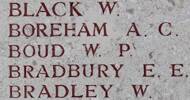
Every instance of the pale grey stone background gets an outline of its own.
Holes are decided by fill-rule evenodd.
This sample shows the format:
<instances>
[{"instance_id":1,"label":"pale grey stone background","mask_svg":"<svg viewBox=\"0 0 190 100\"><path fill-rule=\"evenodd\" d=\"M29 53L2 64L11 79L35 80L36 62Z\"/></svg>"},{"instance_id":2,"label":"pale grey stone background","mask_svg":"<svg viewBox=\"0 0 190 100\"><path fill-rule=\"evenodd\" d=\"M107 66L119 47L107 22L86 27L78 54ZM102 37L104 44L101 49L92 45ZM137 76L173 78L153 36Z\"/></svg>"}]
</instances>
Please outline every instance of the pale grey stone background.
<instances>
[{"instance_id":1,"label":"pale grey stone background","mask_svg":"<svg viewBox=\"0 0 190 100\"><path fill-rule=\"evenodd\" d=\"M110 16L102 16L96 0L80 0L83 4L80 9L86 14L82 17L68 17L58 18L52 17L48 18L44 17L36 18L8 18L8 2L14 1L19 2L23 2L23 0L0 0L0 33L1 31L0 41L0 100L8 100L9 92L8 88L9 84L18 84L16 85L32 84L37 87L41 84L49 84L50 86L56 82L65 84L76 83L75 79L71 80L64 79L60 80L42 79L31 80L17 79L18 80L8 79L8 64L12 63L25 64L52 64L56 62L65 63L115 63L121 63L125 64L120 79L99 79L85 80L81 78L78 78L77 83L82 84L90 84L94 83L101 84L115 84L114 88L111 92L111 97L108 99L103 99L101 96L101 92L97 92L98 96L96 99L90 99L93 100L149 100L148 96L152 96L152 100L190 100L190 82L189 78L171 78L170 75L169 64L174 63L183 63L184 67L183 72L186 74L190 74L190 41L189 43L190 37L190 0L119 0L119 9L117 9L116 13L120 13L119 17L114 15ZM87 38L83 37L79 38L66 38L62 37L56 38L31 38L27 39L23 37L12 39L14 38L8 39L8 23L11 22L25 23L30 22L55 22L63 21L61 22L73 22L80 23L85 22L89 23L94 22L108 22L109 28L108 32L110 36L106 38L101 37L91 38ZM8 43L15 43L22 45L27 43L36 44L40 43L42 44L61 43L65 45L66 51L64 58L54 59L48 58L44 60L37 58L27 59L23 58L19 59L8 59ZM99 42L104 46L100 49L99 53L103 54L103 57L99 58L87 58L81 44L86 43L96 43ZM174 32L180 35L179 36L161 37L157 30L158 24L164 21L170 21L174 26ZM156 64L155 73L161 75L161 79L155 78L142 78L143 69L142 68L144 63L152 63ZM133 55L132 57L128 56L122 58L118 58L118 51L117 44L120 43L129 43L134 45L136 49L132 49L129 53ZM136 98L130 84L150 84L151 86L144 97L140 98ZM125 34L128 30L131 22L136 22L139 27L140 33L149 35L146 37L125 37ZM29 0L33 5L30 9L37 9L39 1L35 0ZM49 2L48 5L58 0L42 0L45 2ZM60 100L73 100L68 98ZM20 98L14 100L25 100ZM83 100L89 100L87 99L80 99ZM73 48L70 48L72 44ZM48 100L44 98L43 100Z\"/></svg>"}]
</instances>

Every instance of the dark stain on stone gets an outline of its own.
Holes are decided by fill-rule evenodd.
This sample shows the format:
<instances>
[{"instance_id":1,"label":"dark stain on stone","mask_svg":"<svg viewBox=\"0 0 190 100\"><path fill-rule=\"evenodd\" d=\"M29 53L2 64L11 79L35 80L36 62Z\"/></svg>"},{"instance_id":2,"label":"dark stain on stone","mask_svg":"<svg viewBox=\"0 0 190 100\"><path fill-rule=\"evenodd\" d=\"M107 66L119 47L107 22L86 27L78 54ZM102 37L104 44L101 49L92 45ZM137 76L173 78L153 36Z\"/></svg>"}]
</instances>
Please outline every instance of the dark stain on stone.
<instances>
[{"instance_id":1,"label":"dark stain on stone","mask_svg":"<svg viewBox=\"0 0 190 100\"><path fill-rule=\"evenodd\" d=\"M35 60L31 63L34 65L37 65L37 62Z\"/></svg>"},{"instance_id":2,"label":"dark stain on stone","mask_svg":"<svg viewBox=\"0 0 190 100\"><path fill-rule=\"evenodd\" d=\"M172 4L174 7L176 5L174 0L168 0L168 2Z\"/></svg>"},{"instance_id":3,"label":"dark stain on stone","mask_svg":"<svg viewBox=\"0 0 190 100\"><path fill-rule=\"evenodd\" d=\"M149 24L150 26L151 29L154 25L155 24Z\"/></svg>"},{"instance_id":4,"label":"dark stain on stone","mask_svg":"<svg viewBox=\"0 0 190 100\"><path fill-rule=\"evenodd\" d=\"M132 44L134 48L135 50L136 48L134 43L133 42Z\"/></svg>"},{"instance_id":5,"label":"dark stain on stone","mask_svg":"<svg viewBox=\"0 0 190 100\"><path fill-rule=\"evenodd\" d=\"M153 52L150 52L149 54L149 58L152 59L153 57Z\"/></svg>"},{"instance_id":6,"label":"dark stain on stone","mask_svg":"<svg viewBox=\"0 0 190 100\"><path fill-rule=\"evenodd\" d=\"M134 9L126 9L127 12L131 14L134 14Z\"/></svg>"},{"instance_id":7,"label":"dark stain on stone","mask_svg":"<svg viewBox=\"0 0 190 100\"><path fill-rule=\"evenodd\" d=\"M123 89L121 88L117 88L116 91L117 93L123 91Z\"/></svg>"}]
</instances>

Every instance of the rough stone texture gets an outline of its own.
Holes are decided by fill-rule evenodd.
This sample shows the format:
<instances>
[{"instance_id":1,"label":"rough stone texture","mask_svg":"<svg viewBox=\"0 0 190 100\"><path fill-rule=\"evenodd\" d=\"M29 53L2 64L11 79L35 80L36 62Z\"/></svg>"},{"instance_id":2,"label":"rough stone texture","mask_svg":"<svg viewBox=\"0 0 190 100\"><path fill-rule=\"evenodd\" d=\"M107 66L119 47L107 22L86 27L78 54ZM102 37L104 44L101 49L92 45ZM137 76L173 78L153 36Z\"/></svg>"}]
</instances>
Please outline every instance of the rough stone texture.
<instances>
[{"instance_id":1,"label":"rough stone texture","mask_svg":"<svg viewBox=\"0 0 190 100\"><path fill-rule=\"evenodd\" d=\"M185 65L183 71L186 74L190 74L190 41L190 0L119 0L119 8L116 13L120 13L120 16L113 15L111 16L107 15L103 16L101 13L95 0L80 0L83 4L80 9L85 13L84 17L72 17L56 18L52 17L48 18L47 17L33 18L8 18L8 11L9 7L8 2L14 1L23 2L23 0L1 0L0 5L0 34L1 32L0 41L0 100L9 100L9 95L8 84L15 84L19 85L28 84L32 84L37 87L41 84L54 84L55 82L59 83L68 84L72 83L87 84L97 83L98 84L107 84L109 83L114 84L114 88L111 92L111 97L108 99L102 99L100 90L97 92L98 96L96 99L80 99L83 100L149 100L149 96L152 96L152 100L190 100L190 82L189 78L171 78L170 75L169 64L174 63L182 63ZM61 64L68 63L107 63L105 64L114 63L123 63L125 65L122 71L120 79L98 79L86 80L79 77L77 80L73 79L70 80L66 79L57 80L53 79L37 79L33 80L25 79L8 79L8 64L12 63L37 65L44 64L52 64L60 61ZM55 22L74 22L78 23L87 22L91 23L95 21L100 23L105 21L108 22L109 28L109 37L104 37L88 38L84 37L78 38L66 38L62 37L54 38L29 38L27 39L23 37L8 39L8 23L13 22L23 23L32 22ZM45 44L60 43L65 45L66 51L64 58L54 59L49 58L45 59L34 58L30 59L23 58L19 59L8 59L8 43L15 43L21 45L29 43L34 44L40 43ZM87 58L81 44L86 43L97 43L97 42L104 46L98 51L103 56L101 58L97 57L93 58ZM169 20L173 25L173 31L179 35L178 38L174 35L167 37L160 36L157 30L159 23ZM156 64L155 73L161 75L161 79L155 78L143 78L142 75L143 71L142 68L144 63L152 63ZM140 98L136 98L130 84L150 84L150 86L145 97ZM127 56L122 58L118 58L118 50L117 43L131 43L135 47L130 52L131 56ZM147 34L147 37L125 37L125 34L128 30L132 22L137 22L140 31L143 35ZM32 10L38 7L39 1L27 0L35 5L30 7ZM44 0L44 2L49 2L49 4L58 0ZM17 100L23 100L21 99L14 99ZM67 100L73 100L71 99L64 99ZM48 100L44 98L43 100Z\"/></svg>"}]
</instances>

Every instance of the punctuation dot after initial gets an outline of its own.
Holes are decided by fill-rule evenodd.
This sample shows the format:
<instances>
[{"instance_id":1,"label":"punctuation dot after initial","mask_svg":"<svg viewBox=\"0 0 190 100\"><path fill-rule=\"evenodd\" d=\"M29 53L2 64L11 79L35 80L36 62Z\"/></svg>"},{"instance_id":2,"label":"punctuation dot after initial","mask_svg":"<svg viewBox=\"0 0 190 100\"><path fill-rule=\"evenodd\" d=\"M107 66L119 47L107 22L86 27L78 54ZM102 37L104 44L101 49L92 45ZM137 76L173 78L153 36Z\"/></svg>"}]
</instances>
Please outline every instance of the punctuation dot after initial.
<instances>
[{"instance_id":1,"label":"punctuation dot after initial","mask_svg":"<svg viewBox=\"0 0 190 100\"><path fill-rule=\"evenodd\" d=\"M151 95L149 98L152 99Z\"/></svg>"}]
</instances>

